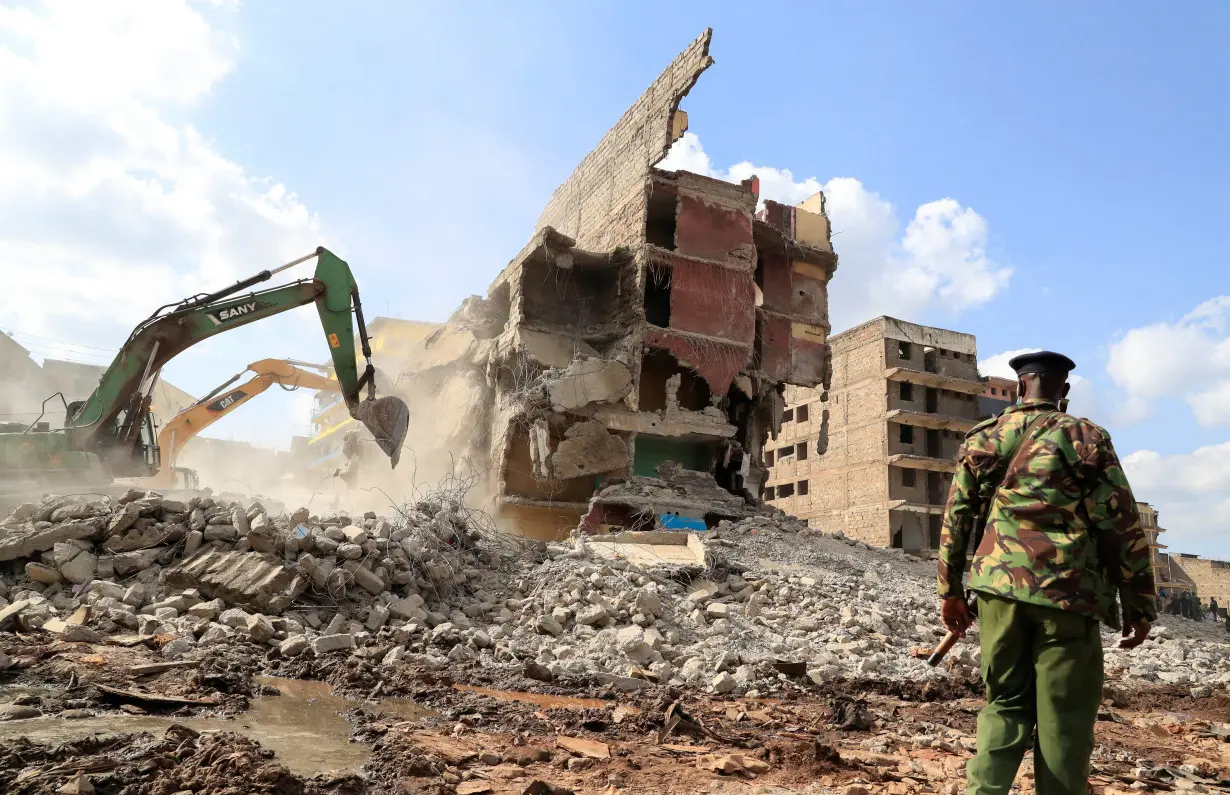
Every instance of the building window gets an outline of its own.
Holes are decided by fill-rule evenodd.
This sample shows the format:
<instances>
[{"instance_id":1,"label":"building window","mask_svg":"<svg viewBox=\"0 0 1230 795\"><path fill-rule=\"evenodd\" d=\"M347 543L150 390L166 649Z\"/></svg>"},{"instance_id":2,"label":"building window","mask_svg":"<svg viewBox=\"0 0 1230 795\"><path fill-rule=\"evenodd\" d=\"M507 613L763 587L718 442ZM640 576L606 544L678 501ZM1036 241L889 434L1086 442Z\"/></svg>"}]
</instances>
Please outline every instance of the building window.
<instances>
[{"instance_id":1,"label":"building window","mask_svg":"<svg viewBox=\"0 0 1230 795\"><path fill-rule=\"evenodd\" d=\"M913 384L909 382L900 382L899 386L900 394L900 399L903 401L908 401L912 402L914 400L913 393Z\"/></svg>"},{"instance_id":2,"label":"building window","mask_svg":"<svg viewBox=\"0 0 1230 795\"><path fill-rule=\"evenodd\" d=\"M770 450L765 450L764 455L765 467L772 467L774 462L774 451Z\"/></svg>"},{"instance_id":3,"label":"building window","mask_svg":"<svg viewBox=\"0 0 1230 795\"><path fill-rule=\"evenodd\" d=\"M909 342L898 341L898 355L900 359L907 360L911 359L911 346Z\"/></svg>"},{"instance_id":4,"label":"building window","mask_svg":"<svg viewBox=\"0 0 1230 795\"><path fill-rule=\"evenodd\" d=\"M785 409L782 414L781 420L782 424L788 423L793 421L794 415L793 409Z\"/></svg>"},{"instance_id":5,"label":"building window","mask_svg":"<svg viewBox=\"0 0 1230 795\"><path fill-rule=\"evenodd\" d=\"M777 459L779 463L784 463L788 460L793 460L794 454L794 447L785 447L777 450Z\"/></svg>"},{"instance_id":6,"label":"building window","mask_svg":"<svg viewBox=\"0 0 1230 795\"><path fill-rule=\"evenodd\" d=\"M796 450L797 460L806 460L808 456L808 446L806 441L798 443Z\"/></svg>"},{"instance_id":7,"label":"building window","mask_svg":"<svg viewBox=\"0 0 1230 795\"><path fill-rule=\"evenodd\" d=\"M808 405L802 405L797 407L796 412L796 422L803 423L808 421L809 413Z\"/></svg>"},{"instance_id":8,"label":"building window","mask_svg":"<svg viewBox=\"0 0 1230 795\"><path fill-rule=\"evenodd\" d=\"M901 471L902 486L906 488L914 488L916 485L916 473L913 469L903 468Z\"/></svg>"},{"instance_id":9,"label":"building window","mask_svg":"<svg viewBox=\"0 0 1230 795\"><path fill-rule=\"evenodd\" d=\"M808 480L802 480L797 483L798 494L801 496L807 496L809 492L809 484Z\"/></svg>"},{"instance_id":10,"label":"building window","mask_svg":"<svg viewBox=\"0 0 1230 795\"><path fill-rule=\"evenodd\" d=\"M764 499L767 501L772 501L774 498L774 486L765 486Z\"/></svg>"},{"instance_id":11,"label":"building window","mask_svg":"<svg viewBox=\"0 0 1230 795\"><path fill-rule=\"evenodd\" d=\"M781 498L788 498L794 496L795 490L794 484L790 483L782 484L777 487L777 496Z\"/></svg>"},{"instance_id":12,"label":"building window","mask_svg":"<svg viewBox=\"0 0 1230 795\"><path fill-rule=\"evenodd\" d=\"M907 425L899 425L899 439L902 444L912 445L914 441L913 426Z\"/></svg>"}]
</instances>

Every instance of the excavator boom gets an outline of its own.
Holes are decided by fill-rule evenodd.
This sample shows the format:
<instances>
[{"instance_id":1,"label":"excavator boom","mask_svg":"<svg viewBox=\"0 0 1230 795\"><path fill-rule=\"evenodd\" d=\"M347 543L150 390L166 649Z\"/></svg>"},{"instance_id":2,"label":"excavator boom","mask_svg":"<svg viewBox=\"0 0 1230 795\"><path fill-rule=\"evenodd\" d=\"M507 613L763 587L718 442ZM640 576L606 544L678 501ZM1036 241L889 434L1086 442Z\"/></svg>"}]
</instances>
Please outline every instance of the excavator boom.
<instances>
[{"instance_id":1,"label":"excavator boom","mask_svg":"<svg viewBox=\"0 0 1230 795\"><path fill-rule=\"evenodd\" d=\"M312 254L272 270L266 270L216 293L199 295L160 308L136 327L103 375L97 388L85 401L67 404L65 428L47 433L0 434L0 471L15 467L26 471L42 457L54 468L70 460L76 467L99 462L80 458L101 457L104 470L113 477L149 476L156 471L159 451L152 438L142 447L141 434L149 432L150 395L163 366L178 354L206 338L315 302L331 356L337 383L351 415L365 425L396 467L406 432L408 409L398 397L375 397L375 372L357 288L348 264L321 246ZM274 274L315 257L315 277L240 295L245 290L269 280ZM356 327L366 365L360 374L356 354Z\"/></svg>"},{"instance_id":2,"label":"excavator boom","mask_svg":"<svg viewBox=\"0 0 1230 795\"><path fill-rule=\"evenodd\" d=\"M185 445L193 438L218 421L276 384L286 390L293 390L302 387L322 391L340 392L340 386L335 379L302 368L309 367L324 370L325 368L291 360L265 359L250 364L246 370L239 373L166 422L158 434L158 441L162 459L161 468L154 484L161 486L175 485L177 474L188 486L197 482L196 473L176 467L177 460ZM244 374L251 372L254 376L238 386L233 386Z\"/></svg>"}]
</instances>

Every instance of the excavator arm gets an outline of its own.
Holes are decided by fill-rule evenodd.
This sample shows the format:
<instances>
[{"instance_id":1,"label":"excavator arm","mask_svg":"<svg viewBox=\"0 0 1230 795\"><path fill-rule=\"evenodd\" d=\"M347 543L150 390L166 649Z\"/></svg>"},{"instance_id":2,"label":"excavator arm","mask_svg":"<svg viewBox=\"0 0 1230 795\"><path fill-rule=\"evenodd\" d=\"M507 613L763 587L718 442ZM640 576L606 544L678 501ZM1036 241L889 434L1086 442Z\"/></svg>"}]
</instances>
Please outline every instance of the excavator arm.
<instances>
[{"instance_id":1,"label":"excavator arm","mask_svg":"<svg viewBox=\"0 0 1230 795\"><path fill-rule=\"evenodd\" d=\"M368 427L376 441L396 466L406 431L409 410L398 397L375 397L375 370L370 360L371 351L356 285L348 264L321 246L314 253L272 270L267 270L215 293L195 296L160 308L133 331L87 400L69 405L65 426L71 450L100 451L120 476L139 472L123 473L125 460L134 461L133 450L149 411L150 395L163 365L199 341L310 303L315 302L332 359L338 387L352 416ZM270 279L274 274L315 257L315 277L235 297L238 293ZM363 373L359 372L355 348L356 326L366 363Z\"/></svg>"},{"instance_id":2,"label":"excavator arm","mask_svg":"<svg viewBox=\"0 0 1230 795\"><path fill-rule=\"evenodd\" d=\"M324 370L319 366L290 360L264 359L250 364L246 370L239 373L166 422L158 434L158 443L161 450L162 466L155 482L159 487L175 485L177 469L174 464L187 442L218 421L276 384L286 390L293 390L302 387L322 391L340 392L340 386L335 379L301 368L308 367ZM185 469L181 474L188 483L195 483L195 474ZM248 381L230 388L247 372L255 374Z\"/></svg>"}]
</instances>

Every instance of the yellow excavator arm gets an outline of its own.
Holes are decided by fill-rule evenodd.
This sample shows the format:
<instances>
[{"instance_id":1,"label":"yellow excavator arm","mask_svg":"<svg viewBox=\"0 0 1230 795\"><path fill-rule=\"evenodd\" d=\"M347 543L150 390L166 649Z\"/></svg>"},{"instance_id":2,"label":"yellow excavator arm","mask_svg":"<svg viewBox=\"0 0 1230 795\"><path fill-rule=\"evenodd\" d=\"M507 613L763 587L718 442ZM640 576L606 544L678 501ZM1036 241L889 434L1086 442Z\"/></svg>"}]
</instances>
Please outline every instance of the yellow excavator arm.
<instances>
[{"instance_id":1,"label":"yellow excavator arm","mask_svg":"<svg viewBox=\"0 0 1230 795\"><path fill-rule=\"evenodd\" d=\"M306 367L325 372L325 367L293 360L265 359L253 363L189 407L178 413L165 424L157 436L163 459L163 465L155 479L155 485L161 487L182 486L193 488L197 486L195 472L175 467L177 458L188 441L219 420L275 384L286 390L302 388L340 392L341 388L336 379L302 369ZM247 381L230 389L244 374L249 372L255 374ZM177 476L184 482L176 484Z\"/></svg>"}]
</instances>

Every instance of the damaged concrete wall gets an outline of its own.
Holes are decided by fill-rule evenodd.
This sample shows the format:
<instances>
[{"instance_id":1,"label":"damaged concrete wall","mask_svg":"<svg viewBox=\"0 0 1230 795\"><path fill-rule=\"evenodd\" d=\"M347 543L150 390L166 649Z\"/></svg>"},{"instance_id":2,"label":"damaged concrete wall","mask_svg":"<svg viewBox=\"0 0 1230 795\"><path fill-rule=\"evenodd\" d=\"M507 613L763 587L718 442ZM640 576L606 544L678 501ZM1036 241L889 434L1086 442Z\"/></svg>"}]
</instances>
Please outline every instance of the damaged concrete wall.
<instances>
[{"instance_id":1,"label":"damaged concrete wall","mask_svg":"<svg viewBox=\"0 0 1230 795\"><path fill-rule=\"evenodd\" d=\"M768 472L760 459L765 440L780 428L783 383L827 387L829 370L827 284L836 266L820 195L796 209L767 201L758 217L759 183L755 177L736 184L688 172L664 172L653 167L687 126L679 102L709 64L709 30L677 57L553 195L531 240L493 281L486 300L476 299L421 351L433 364L417 367L421 405L431 406L463 372L465 384L483 383L468 401L482 410L460 411L454 406L423 409L479 445L496 513L535 535L574 526L611 487L632 477L654 478L662 466L680 468L736 502L756 502Z\"/></svg>"},{"instance_id":2,"label":"damaged concrete wall","mask_svg":"<svg viewBox=\"0 0 1230 795\"><path fill-rule=\"evenodd\" d=\"M645 180L651 167L665 156L671 144L687 130L686 115L678 110L679 103L714 60L708 54L713 30L707 28L658 77L582 161L567 180L556 190L539 219L537 228L551 227L575 239L581 247L602 251L638 242L643 234L646 203Z\"/></svg>"}]
</instances>

